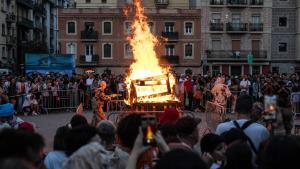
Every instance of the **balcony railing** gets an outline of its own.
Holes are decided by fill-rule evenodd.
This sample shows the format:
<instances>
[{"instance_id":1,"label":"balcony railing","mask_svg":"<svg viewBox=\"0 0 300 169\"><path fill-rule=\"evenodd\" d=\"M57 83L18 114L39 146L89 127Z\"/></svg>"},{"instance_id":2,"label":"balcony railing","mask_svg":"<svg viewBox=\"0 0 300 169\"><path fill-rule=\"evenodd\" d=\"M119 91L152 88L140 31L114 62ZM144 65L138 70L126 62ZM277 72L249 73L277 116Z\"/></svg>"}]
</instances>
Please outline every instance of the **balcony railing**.
<instances>
[{"instance_id":1,"label":"balcony railing","mask_svg":"<svg viewBox=\"0 0 300 169\"><path fill-rule=\"evenodd\" d=\"M160 59L162 64L179 64L179 56L177 55L163 55L165 56L161 56Z\"/></svg>"},{"instance_id":2,"label":"balcony railing","mask_svg":"<svg viewBox=\"0 0 300 169\"><path fill-rule=\"evenodd\" d=\"M247 0L227 0L227 6L228 6L231 7L229 6L234 7L246 7L248 4Z\"/></svg>"},{"instance_id":3,"label":"balcony railing","mask_svg":"<svg viewBox=\"0 0 300 169\"><path fill-rule=\"evenodd\" d=\"M24 17L18 17L18 24L21 26L31 29L33 28L33 21Z\"/></svg>"},{"instance_id":4,"label":"balcony railing","mask_svg":"<svg viewBox=\"0 0 300 169\"><path fill-rule=\"evenodd\" d=\"M7 22L11 23L16 22L16 15L13 13L8 13L10 14L6 14L6 22Z\"/></svg>"},{"instance_id":5,"label":"balcony railing","mask_svg":"<svg viewBox=\"0 0 300 169\"><path fill-rule=\"evenodd\" d=\"M31 0L16 0L16 3L28 8L32 9L33 7L33 1Z\"/></svg>"},{"instance_id":6,"label":"balcony railing","mask_svg":"<svg viewBox=\"0 0 300 169\"><path fill-rule=\"evenodd\" d=\"M262 32L263 30L263 23L250 23L249 26L249 31L254 32Z\"/></svg>"},{"instance_id":7,"label":"balcony railing","mask_svg":"<svg viewBox=\"0 0 300 169\"><path fill-rule=\"evenodd\" d=\"M224 5L225 3L224 4L225 0L210 0L210 5Z\"/></svg>"},{"instance_id":8,"label":"balcony railing","mask_svg":"<svg viewBox=\"0 0 300 169\"><path fill-rule=\"evenodd\" d=\"M79 64L82 65L97 65L99 62L99 55L94 55L88 56L84 55L80 55L79 60Z\"/></svg>"},{"instance_id":9,"label":"balcony railing","mask_svg":"<svg viewBox=\"0 0 300 169\"><path fill-rule=\"evenodd\" d=\"M8 45L12 45L16 44L17 39L16 38L15 36L11 35L7 35L6 38L6 44Z\"/></svg>"},{"instance_id":10,"label":"balcony railing","mask_svg":"<svg viewBox=\"0 0 300 169\"><path fill-rule=\"evenodd\" d=\"M155 0L155 3L156 7L161 8L166 8L169 4L169 0Z\"/></svg>"},{"instance_id":11,"label":"balcony railing","mask_svg":"<svg viewBox=\"0 0 300 169\"><path fill-rule=\"evenodd\" d=\"M224 31L224 24L222 23L210 23L210 31Z\"/></svg>"},{"instance_id":12,"label":"balcony railing","mask_svg":"<svg viewBox=\"0 0 300 169\"><path fill-rule=\"evenodd\" d=\"M227 23L226 26L226 31L230 33L243 33L247 31L248 31L248 24L246 23Z\"/></svg>"},{"instance_id":13,"label":"balcony railing","mask_svg":"<svg viewBox=\"0 0 300 169\"><path fill-rule=\"evenodd\" d=\"M255 5L259 6L260 5L264 5L264 0L250 0L250 5Z\"/></svg>"},{"instance_id":14,"label":"balcony railing","mask_svg":"<svg viewBox=\"0 0 300 169\"><path fill-rule=\"evenodd\" d=\"M248 55L251 53L252 53L253 57L253 59L267 59L267 51L261 50L242 50L238 51L230 50L207 50L206 52L208 60L209 59L218 59L223 60L221 59L238 60L247 60Z\"/></svg>"},{"instance_id":15,"label":"balcony railing","mask_svg":"<svg viewBox=\"0 0 300 169\"><path fill-rule=\"evenodd\" d=\"M169 39L167 40L170 41L177 41L179 39L179 35L178 32L162 32L162 37Z\"/></svg>"},{"instance_id":16,"label":"balcony railing","mask_svg":"<svg viewBox=\"0 0 300 169\"><path fill-rule=\"evenodd\" d=\"M81 31L81 39L83 40L94 41L98 40L98 32L96 31Z\"/></svg>"}]
</instances>

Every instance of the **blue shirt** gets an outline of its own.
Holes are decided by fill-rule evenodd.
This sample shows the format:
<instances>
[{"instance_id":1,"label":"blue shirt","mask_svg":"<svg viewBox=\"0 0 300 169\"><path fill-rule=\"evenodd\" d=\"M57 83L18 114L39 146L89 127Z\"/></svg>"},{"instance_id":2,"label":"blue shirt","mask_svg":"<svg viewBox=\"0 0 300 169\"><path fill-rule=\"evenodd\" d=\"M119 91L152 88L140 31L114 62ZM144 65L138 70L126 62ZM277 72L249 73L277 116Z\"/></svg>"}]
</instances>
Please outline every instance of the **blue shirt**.
<instances>
[{"instance_id":1,"label":"blue shirt","mask_svg":"<svg viewBox=\"0 0 300 169\"><path fill-rule=\"evenodd\" d=\"M62 169L63 167L63 163L67 160L67 156L66 155L63 151L58 151L54 150L56 151L49 152L46 157L44 161L44 163L47 169Z\"/></svg>"}]
</instances>

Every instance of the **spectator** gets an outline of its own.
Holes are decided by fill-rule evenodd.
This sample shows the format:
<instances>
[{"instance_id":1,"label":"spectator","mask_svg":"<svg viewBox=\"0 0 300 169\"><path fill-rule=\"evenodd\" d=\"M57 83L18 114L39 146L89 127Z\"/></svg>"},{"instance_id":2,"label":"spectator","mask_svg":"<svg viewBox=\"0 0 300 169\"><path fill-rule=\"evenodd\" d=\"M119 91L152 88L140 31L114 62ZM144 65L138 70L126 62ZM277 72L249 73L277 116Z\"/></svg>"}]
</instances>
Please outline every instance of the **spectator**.
<instances>
[{"instance_id":1,"label":"spectator","mask_svg":"<svg viewBox=\"0 0 300 169\"><path fill-rule=\"evenodd\" d=\"M222 123L217 126L216 133L217 134L221 135L221 134L230 130L234 128L236 128L240 130L245 133L245 134L248 138L249 143L251 146L252 152L256 154L259 148L260 144L269 138L269 131L262 125L257 123L250 120L251 111L253 103L252 101L252 97L248 95L243 95L238 97L236 105L237 117L238 120L233 120L226 122Z\"/></svg>"},{"instance_id":2,"label":"spectator","mask_svg":"<svg viewBox=\"0 0 300 169\"><path fill-rule=\"evenodd\" d=\"M46 157L44 161L44 163L47 169L61 169L63 168L63 164L67 159L67 157L65 153L66 148L65 145L65 138L69 129L68 127L64 126L58 128L54 137L54 140L53 151L49 152Z\"/></svg>"},{"instance_id":3,"label":"spectator","mask_svg":"<svg viewBox=\"0 0 300 169\"><path fill-rule=\"evenodd\" d=\"M225 154L226 156L226 165L222 168L227 169L252 169L254 168L252 162L252 154L251 149L247 143L238 141L233 143L229 146L228 146Z\"/></svg>"},{"instance_id":4,"label":"spectator","mask_svg":"<svg viewBox=\"0 0 300 169\"><path fill-rule=\"evenodd\" d=\"M300 140L299 136L276 136L267 141L263 149L262 156L262 161L261 168L266 169L281 169L296 168L299 164L300 144Z\"/></svg>"},{"instance_id":5,"label":"spectator","mask_svg":"<svg viewBox=\"0 0 300 169\"><path fill-rule=\"evenodd\" d=\"M198 124L202 121L199 119L193 118L189 116L186 116L181 118L176 122L175 126L178 133L178 137L181 142L182 148L188 149L192 150L194 146L198 141L199 135Z\"/></svg>"},{"instance_id":6,"label":"spectator","mask_svg":"<svg viewBox=\"0 0 300 169\"><path fill-rule=\"evenodd\" d=\"M225 142L221 136L215 134L209 133L211 134L206 134L201 140L200 145L202 153L203 153L202 157L207 163L209 167L210 165L210 169L217 169L222 167L224 163L225 157L225 152L226 148Z\"/></svg>"},{"instance_id":7,"label":"spectator","mask_svg":"<svg viewBox=\"0 0 300 169\"><path fill-rule=\"evenodd\" d=\"M70 128L74 128L78 127L87 126L88 124L88 122L86 118L82 115L77 114L73 116L70 121L69 126Z\"/></svg>"},{"instance_id":8,"label":"spectator","mask_svg":"<svg viewBox=\"0 0 300 169\"><path fill-rule=\"evenodd\" d=\"M167 153L159 160L154 168L155 169L208 169L207 165L205 163L199 156L199 155L193 152L181 149L175 149L177 150L173 150Z\"/></svg>"},{"instance_id":9,"label":"spectator","mask_svg":"<svg viewBox=\"0 0 300 169\"><path fill-rule=\"evenodd\" d=\"M42 167L43 163L43 158L44 152L43 152L45 144L44 139L38 134L25 131L18 130L12 129L6 129L0 132L0 161L1 159L10 158L17 158L26 161L29 165L33 167L38 168Z\"/></svg>"}]
</instances>

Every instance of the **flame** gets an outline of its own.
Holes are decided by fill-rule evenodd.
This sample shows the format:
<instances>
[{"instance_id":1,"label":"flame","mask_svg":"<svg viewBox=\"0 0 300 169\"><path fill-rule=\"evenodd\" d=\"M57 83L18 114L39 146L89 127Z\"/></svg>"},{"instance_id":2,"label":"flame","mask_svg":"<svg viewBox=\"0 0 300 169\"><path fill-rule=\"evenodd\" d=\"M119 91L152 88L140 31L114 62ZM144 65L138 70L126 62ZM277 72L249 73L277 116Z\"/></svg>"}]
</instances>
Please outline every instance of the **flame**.
<instances>
[{"instance_id":1,"label":"flame","mask_svg":"<svg viewBox=\"0 0 300 169\"><path fill-rule=\"evenodd\" d=\"M148 125L147 128L147 136L146 134L147 141L153 140L153 133L152 129L150 125Z\"/></svg>"},{"instance_id":2,"label":"flame","mask_svg":"<svg viewBox=\"0 0 300 169\"><path fill-rule=\"evenodd\" d=\"M175 79L173 75L169 74L169 68L164 68L159 65L159 61L157 55L155 51L155 47L159 44L158 38L151 33L148 23L148 18L144 14L144 9L142 5L141 0L134 0L133 8L135 12L132 24L131 23L132 35L127 38L132 49L133 56L134 60L130 67L130 72L125 81L129 95L131 93L133 86L131 85L134 80L140 79L144 79L148 77L152 77L166 75L169 79L170 85L172 89L175 83ZM139 91L136 91L139 96L144 96L137 99L136 102L165 102L169 100L174 100L175 98L174 94L164 95L160 97L154 96L153 95L166 92L166 79L160 79L162 83L156 85L144 87L139 87L135 88ZM128 100L124 101L128 104L133 103ZM148 95L152 95L151 97L147 97ZM173 88L171 93L174 93ZM123 12L126 13L128 16L128 12ZM151 81L147 83L152 83ZM153 82L154 85L156 82Z\"/></svg>"}]
</instances>

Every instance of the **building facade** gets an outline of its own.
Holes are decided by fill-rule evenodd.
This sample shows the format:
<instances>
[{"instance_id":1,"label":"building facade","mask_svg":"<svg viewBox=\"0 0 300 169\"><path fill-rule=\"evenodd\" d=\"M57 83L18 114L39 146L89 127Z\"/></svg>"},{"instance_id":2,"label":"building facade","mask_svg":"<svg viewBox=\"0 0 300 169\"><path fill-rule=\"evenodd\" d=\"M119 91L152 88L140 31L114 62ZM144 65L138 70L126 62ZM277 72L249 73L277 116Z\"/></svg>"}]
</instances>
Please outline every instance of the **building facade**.
<instances>
[{"instance_id":1,"label":"building facade","mask_svg":"<svg viewBox=\"0 0 300 169\"><path fill-rule=\"evenodd\" d=\"M202 14L201 26L202 38L203 73L211 73L214 75L221 73L230 75L255 74L268 73L270 68L271 54L271 40L272 20L270 19L272 16L272 0L197 0L197 8L201 8Z\"/></svg>"},{"instance_id":2,"label":"building facade","mask_svg":"<svg viewBox=\"0 0 300 169\"><path fill-rule=\"evenodd\" d=\"M60 52L64 54L76 54L77 72L81 73L86 69L94 69L98 74L107 69L109 69L116 73L124 73L124 70L129 67L133 60L131 49L126 38L130 33L131 18L123 15L123 6L130 5L131 1L110 1L108 0L103 3L91 0L88 4L81 0L76 0L76 8L65 8L59 10L59 40ZM201 69L201 34L200 29L195 29L201 27L200 19L201 11L196 9L194 10L189 9L189 1L171 1L156 1L156 3L145 3L150 1L144 1L146 9L145 12L149 19L149 24L152 31L156 36L169 38L167 42L162 42L156 49L157 53L162 65L172 65L177 72L183 72L188 68L192 69L194 73L200 73ZM107 8L108 4L113 5ZM97 5L97 8L93 8Z\"/></svg>"},{"instance_id":3,"label":"building facade","mask_svg":"<svg viewBox=\"0 0 300 169\"><path fill-rule=\"evenodd\" d=\"M58 14L57 5L57 0L1 0L0 3L1 10L0 11L0 22L1 26L0 45L0 69L8 69L13 72L22 73L24 69L25 53L31 52L34 53L36 52L41 53L57 53L57 37L58 33L57 22L57 12Z\"/></svg>"},{"instance_id":4,"label":"building facade","mask_svg":"<svg viewBox=\"0 0 300 169\"><path fill-rule=\"evenodd\" d=\"M299 6L300 2L297 0L273 0L272 17L272 65L272 72L288 73L292 73L296 71L299 72L300 65L299 50L297 47L299 48L299 33L300 33L299 29L300 25L299 14Z\"/></svg>"},{"instance_id":5,"label":"building facade","mask_svg":"<svg viewBox=\"0 0 300 169\"><path fill-rule=\"evenodd\" d=\"M0 44L0 68L3 69L12 69L12 65L16 64L15 63L16 53L16 41L17 43L16 34L16 24L15 1L13 0L9 0L11 1L0 1L0 9L1 7L0 14L0 23L1 27Z\"/></svg>"}]
</instances>

